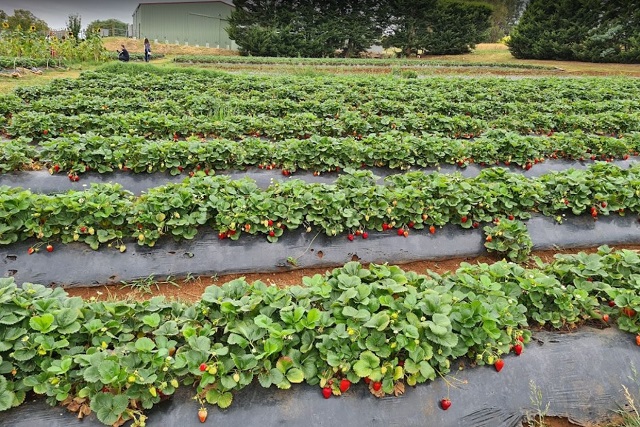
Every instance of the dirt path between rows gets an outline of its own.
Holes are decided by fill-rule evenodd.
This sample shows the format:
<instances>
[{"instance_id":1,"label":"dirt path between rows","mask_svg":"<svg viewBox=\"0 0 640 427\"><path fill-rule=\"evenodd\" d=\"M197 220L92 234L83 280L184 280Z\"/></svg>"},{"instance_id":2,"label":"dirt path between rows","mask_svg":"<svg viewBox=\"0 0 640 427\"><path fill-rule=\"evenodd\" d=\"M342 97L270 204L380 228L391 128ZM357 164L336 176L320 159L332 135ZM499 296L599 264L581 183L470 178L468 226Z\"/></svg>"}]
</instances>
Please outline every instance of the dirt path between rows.
<instances>
[{"instance_id":1,"label":"dirt path between rows","mask_svg":"<svg viewBox=\"0 0 640 427\"><path fill-rule=\"evenodd\" d=\"M300 285L304 276L312 276L316 274L324 274L330 268L308 268L306 269L295 269L279 272L222 275L218 276L198 276L183 278L170 278L170 283L160 283L143 280L131 282L127 285L110 285L83 287L76 287L65 289L72 296L79 296L85 299L93 297L103 300L146 299L163 294L168 298L191 302L197 301L208 286L213 285L220 285L240 277L245 277L249 283L258 280L281 287ZM485 255L477 257L469 257L432 261L419 261L403 264L399 264L404 271L414 271L423 275L428 269L440 274L450 271L455 271L464 262L473 264L494 262L498 259ZM582 251L592 253L597 251L596 247L579 249L536 251L531 255L539 258L545 262L550 262L556 254L574 254ZM616 249L623 249L640 250L640 245L619 245L611 248Z\"/></svg>"}]
</instances>

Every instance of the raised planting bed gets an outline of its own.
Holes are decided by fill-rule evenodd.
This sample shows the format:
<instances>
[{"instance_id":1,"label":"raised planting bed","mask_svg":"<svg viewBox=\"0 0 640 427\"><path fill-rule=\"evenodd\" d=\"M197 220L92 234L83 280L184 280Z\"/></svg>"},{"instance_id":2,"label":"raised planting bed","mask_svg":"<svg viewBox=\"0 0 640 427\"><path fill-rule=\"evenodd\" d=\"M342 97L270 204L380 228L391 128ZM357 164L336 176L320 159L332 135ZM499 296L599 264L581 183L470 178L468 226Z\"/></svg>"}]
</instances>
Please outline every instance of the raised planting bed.
<instances>
[{"instance_id":1,"label":"raised planting bed","mask_svg":"<svg viewBox=\"0 0 640 427\"><path fill-rule=\"evenodd\" d=\"M275 57L237 56L203 55L179 55L172 58L175 63L204 64L208 63L219 64L255 64L259 65L268 64L280 65L313 66L317 65L330 66L399 66L422 67L473 67L506 68L540 70L556 70L558 67L529 64L517 64L485 62L468 62L432 60L398 59L341 58L297 58Z\"/></svg>"},{"instance_id":2,"label":"raised planting bed","mask_svg":"<svg viewBox=\"0 0 640 427\"><path fill-rule=\"evenodd\" d=\"M231 423L256 417L296 424L310 417L337 421L342 413L357 426L384 419L407 420L406 425L423 425L433 419L440 425L517 426L527 412L542 411L548 401L547 415L557 414L581 421L603 421L624 399L622 384L635 392L633 380L640 327L640 298L634 278L640 273L640 258L635 251L602 249L596 254L563 255L550 263L528 268L505 262L475 265L463 264L454 274L415 274L396 267L351 263L322 275L304 278L302 286L279 288L259 282L250 284L242 279L207 288L199 302L188 304L155 298L145 301L85 301L68 297L60 288L54 290L35 285L17 286L5 278L0 289L1 322L8 326L2 334L3 409L20 404L28 393L47 395L50 404L61 404L88 417L89 423L119 423L127 419L145 420L144 411L167 399L172 402L148 413L150 423L165 425L179 415L187 424L196 422L197 402L186 403L194 394L203 403L231 409L220 412L209 407L213 420ZM603 328L611 324L628 333L588 331L562 336L532 331L529 327L572 329L588 320ZM20 410L0 415L2 422L19 423L24 413ZM256 392L260 386L283 389L266 395ZM452 408L445 412L441 402L450 398ZM42 405L37 404L33 413L42 414ZM323 397L343 396L325 403ZM375 402L373 396L394 399ZM540 394L538 406L530 400ZM294 400L302 406L289 407Z\"/></svg>"},{"instance_id":3,"label":"raised planting bed","mask_svg":"<svg viewBox=\"0 0 640 427\"><path fill-rule=\"evenodd\" d=\"M212 227L224 238L238 239L242 234L261 234L273 243L287 230L303 229L309 232L317 228L329 236L375 230L397 229L403 231L425 228L434 233L435 228L447 224L455 224L467 229L502 218L526 219L536 212L562 221L562 215L589 213L593 219L609 215L637 215L640 211L639 165L633 163L627 170L607 163L598 163L585 170L569 170L549 173L536 178L530 178L499 168L484 169L476 178L464 178L458 174L451 175L417 172L387 176L383 184L378 184L370 171L357 171L339 176L334 184L310 183L296 179L273 183L264 189L248 178L234 180L227 176L207 176L203 171L182 182L156 187L137 197L117 184L99 184L85 190L56 194L40 194L18 188L2 187L4 228L1 243L8 244L34 237L40 240L84 241L96 250L101 243L113 242L126 236L137 237L141 245L152 246L162 235L171 235L178 239L193 239L200 226Z\"/></svg>"},{"instance_id":4,"label":"raised planting bed","mask_svg":"<svg viewBox=\"0 0 640 427\"><path fill-rule=\"evenodd\" d=\"M88 171L109 172L116 170L129 170L138 173L168 172L173 175L201 170L212 171L242 170L251 167L270 170L281 169L285 175L299 171L309 171L317 174L348 168L386 167L398 171L455 165L462 169L475 164L481 167L497 165L516 166L526 171L542 162L556 159L579 162L627 160L635 158L640 150L640 133L612 136L587 135L582 132L558 133L547 136L523 136L513 132L493 130L471 139L458 139L441 136L415 136L399 130L361 136L340 138L313 136L272 141L257 137L248 137L236 140L220 138L211 140L198 136L158 140L129 136L104 136L93 134L78 134L44 140L35 145L30 138L22 137L12 140L0 141L0 172L46 168L53 174L80 175Z\"/></svg>"}]
</instances>

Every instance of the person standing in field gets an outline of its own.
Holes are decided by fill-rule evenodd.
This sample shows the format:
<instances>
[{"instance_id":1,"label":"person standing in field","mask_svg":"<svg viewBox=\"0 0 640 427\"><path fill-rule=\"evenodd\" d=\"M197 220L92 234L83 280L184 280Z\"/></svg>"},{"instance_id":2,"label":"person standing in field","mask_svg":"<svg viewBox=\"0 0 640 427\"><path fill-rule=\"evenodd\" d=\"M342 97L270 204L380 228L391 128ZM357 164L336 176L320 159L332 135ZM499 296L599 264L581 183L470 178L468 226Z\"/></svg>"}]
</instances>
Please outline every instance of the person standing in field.
<instances>
[{"instance_id":1,"label":"person standing in field","mask_svg":"<svg viewBox=\"0 0 640 427\"><path fill-rule=\"evenodd\" d=\"M150 55L151 51L150 43L147 37L144 40L144 56L145 62L149 62Z\"/></svg>"}]
</instances>

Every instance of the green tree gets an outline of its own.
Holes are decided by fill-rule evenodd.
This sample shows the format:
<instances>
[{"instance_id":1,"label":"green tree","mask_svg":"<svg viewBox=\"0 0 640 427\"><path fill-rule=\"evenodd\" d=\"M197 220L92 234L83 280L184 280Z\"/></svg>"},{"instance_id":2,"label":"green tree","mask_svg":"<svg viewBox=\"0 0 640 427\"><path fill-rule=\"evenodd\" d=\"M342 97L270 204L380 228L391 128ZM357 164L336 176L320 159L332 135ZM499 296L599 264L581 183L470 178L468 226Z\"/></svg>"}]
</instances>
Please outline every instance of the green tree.
<instances>
[{"instance_id":1,"label":"green tree","mask_svg":"<svg viewBox=\"0 0 640 427\"><path fill-rule=\"evenodd\" d=\"M331 0L323 2L325 8L322 16L325 22L325 28L332 34L332 38L335 44L333 48L339 51L346 57L354 57L380 41L383 29L386 24L388 9L385 3L377 0Z\"/></svg>"},{"instance_id":2,"label":"green tree","mask_svg":"<svg viewBox=\"0 0 640 427\"><path fill-rule=\"evenodd\" d=\"M68 18L67 29L70 34L77 41L82 26L81 23L81 19L80 15L76 14L71 14Z\"/></svg>"},{"instance_id":3,"label":"green tree","mask_svg":"<svg viewBox=\"0 0 640 427\"><path fill-rule=\"evenodd\" d=\"M127 34L128 25L120 20L114 19L108 19L106 20L97 20L93 21L88 25L86 30L87 34L97 33L101 30L109 30L109 36L126 36Z\"/></svg>"},{"instance_id":4,"label":"green tree","mask_svg":"<svg viewBox=\"0 0 640 427\"><path fill-rule=\"evenodd\" d=\"M447 0L391 0L393 13L390 18L387 33L383 40L384 48L395 47L402 49L400 55L407 56L420 50L430 54L456 54L469 52L475 45L486 38L490 25L489 21L492 11L491 7L484 3Z\"/></svg>"},{"instance_id":5,"label":"green tree","mask_svg":"<svg viewBox=\"0 0 640 427\"><path fill-rule=\"evenodd\" d=\"M344 56L355 56L372 45L380 38L384 21L381 16L385 3L374 0L330 0L326 1L314 0L234 0L235 9L232 13L227 31L244 55L321 57L334 55L336 51L341 51Z\"/></svg>"},{"instance_id":6,"label":"green tree","mask_svg":"<svg viewBox=\"0 0 640 427\"><path fill-rule=\"evenodd\" d=\"M492 6L493 11L490 20L491 25L488 36L487 41L495 43L501 40L505 36L509 34L511 29L516 22L518 17L518 0L483 0Z\"/></svg>"},{"instance_id":7,"label":"green tree","mask_svg":"<svg viewBox=\"0 0 640 427\"><path fill-rule=\"evenodd\" d=\"M33 13L27 10L21 9L15 9L13 15L7 17L6 19L9 25L10 29L17 29L18 25L22 30L29 30L33 27L34 30L38 32L43 32L48 31L49 27L45 21L40 19L33 15Z\"/></svg>"},{"instance_id":8,"label":"green tree","mask_svg":"<svg viewBox=\"0 0 640 427\"><path fill-rule=\"evenodd\" d=\"M640 62L640 9L628 0L532 0L529 4L517 26L513 29L509 46L512 54L518 58L570 60L579 60L597 62Z\"/></svg>"}]
</instances>

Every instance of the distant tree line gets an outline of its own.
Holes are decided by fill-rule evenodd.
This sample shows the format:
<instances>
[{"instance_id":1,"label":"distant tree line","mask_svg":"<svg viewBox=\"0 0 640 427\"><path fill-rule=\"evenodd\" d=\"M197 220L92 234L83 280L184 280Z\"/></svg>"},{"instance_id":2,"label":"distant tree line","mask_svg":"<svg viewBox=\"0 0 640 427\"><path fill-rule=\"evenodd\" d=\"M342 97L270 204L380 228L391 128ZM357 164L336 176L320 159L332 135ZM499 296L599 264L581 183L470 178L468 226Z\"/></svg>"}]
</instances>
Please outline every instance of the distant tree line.
<instances>
[{"instance_id":1,"label":"distant tree line","mask_svg":"<svg viewBox=\"0 0 640 427\"><path fill-rule=\"evenodd\" d=\"M515 58L534 59L575 60L594 62L607 62L640 63L640 2L632 0L531 0L517 26L513 28L508 45Z\"/></svg>"},{"instance_id":2,"label":"distant tree line","mask_svg":"<svg viewBox=\"0 0 640 427\"><path fill-rule=\"evenodd\" d=\"M373 45L380 44L386 48L395 47L400 49L399 54L405 56L421 51L427 54L456 54L469 52L478 43L488 38L491 25L490 19L495 7L486 2L457 0L234 0L235 9L232 13L227 30L242 54L259 56L318 57L334 56L337 52L346 57L356 56ZM512 0L493 0L494 3L507 2Z\"/></svg>"},{"instance_id":3,"label":"distant tree line","mask_svg":"<svg viewBox=\"0 0 640 427\"><path fill-rule=\"evenodd\" d=\"M48 31L49 28L46 22L34 16L32 12L22 9L15 9L13 15L9 15L4 11L0 9L0 20L3 29L18 29L25 31L31 30L38 32L43 32Z\"/></svg>"},{"instance_id":4,"label":"distant tree line","mask_svg":"<svg viewBox=\"0 0 640 427\"><path fill-rule=\"evenodd\" d=\"M105 20L94 20L87 26L86 33L97 33L103 30L108 30L108 36L127 36L128 31L128 24L119 20L115 19L109 19Z\"/></svg>"}]
</instances>

